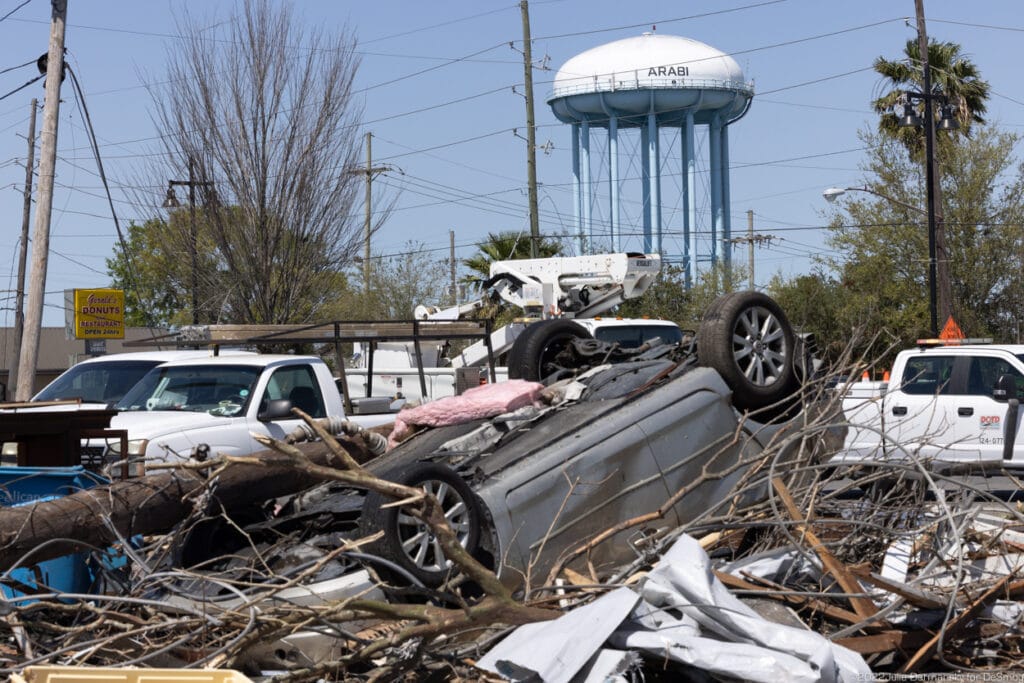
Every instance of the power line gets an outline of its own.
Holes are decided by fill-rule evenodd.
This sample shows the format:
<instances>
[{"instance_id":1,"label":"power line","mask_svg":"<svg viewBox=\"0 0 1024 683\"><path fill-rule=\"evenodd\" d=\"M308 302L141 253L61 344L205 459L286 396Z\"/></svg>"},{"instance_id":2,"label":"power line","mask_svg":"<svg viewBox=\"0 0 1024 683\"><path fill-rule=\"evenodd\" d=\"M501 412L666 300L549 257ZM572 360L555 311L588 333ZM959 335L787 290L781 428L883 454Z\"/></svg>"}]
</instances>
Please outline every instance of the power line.
<instances>
[{"instance_id":1,"label":"power line","mask_svg":"<svg viewBox=\"0 0 1024 683\"><path fill-rule=\"evenodd\" d=\"M22 8L31 2L31 0L25 0L1 17L0 18L0 22L5 20Z\"/></svg>"},{"instance_id":2,"label":"power line","mask_svg":"<svg viewBox=\"0 0 1024 683\"><path fill-rule=\"evenodd\" d=\"M44 78L46 74L40 74L40 75L26 82L20 86L9 92L0 96L0 101L18 92L40 80Z\"/></svg>"},{"instance_id":3,"label":"power line","mask_svg":"<svg viewBox=\"0 0 1024 683\"><path fill-rule=\"evenodd\" d=\"M766 0L768 1L755 3L737 7L668 19L648 21L642 23L591 30L545 36L532 38L534 42L541 40L550 40L562 38L583 36L652 26L658 24L667 24L725 14L781 3L787 0Z\"/></svg>"},{"instance_id":4,"label":"power line","mask_svg":"<svg viewBox=\"0 0 1024 683\"><path fill-rule=\"evenodd\" d=\"M17 69L36 64L38 59L34 59L22 64L6 68L2 70L0 70L0 74L4 74Z\"/></svg>"}]
</instances>

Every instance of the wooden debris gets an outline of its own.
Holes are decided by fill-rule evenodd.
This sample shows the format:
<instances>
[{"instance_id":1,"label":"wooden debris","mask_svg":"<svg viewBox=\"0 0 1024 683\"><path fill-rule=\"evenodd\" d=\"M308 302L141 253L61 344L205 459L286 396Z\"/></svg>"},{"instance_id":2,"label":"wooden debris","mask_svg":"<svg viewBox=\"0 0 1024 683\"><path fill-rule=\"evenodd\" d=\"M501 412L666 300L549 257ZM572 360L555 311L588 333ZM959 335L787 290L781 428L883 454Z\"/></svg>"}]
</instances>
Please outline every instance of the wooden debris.
<instances>
[{"instance_id":1,"label":"wooden debris","mask_svg":"<svg viewBox=\"0 0 1024 683\"><path fill-rule=\"evenodd\" d=\"M857 579L827 548L804 520L797 507L788 489L781 478L773 478L772 484L792 520L800 522L797 527L797 531L806 538L811 548L818 556L829 573L831 573L841 587L850 595L846 597L856 613L864 620L872 619L879 609L871 599L860 595L864 591Z\"/></svg>"}]
</instances>

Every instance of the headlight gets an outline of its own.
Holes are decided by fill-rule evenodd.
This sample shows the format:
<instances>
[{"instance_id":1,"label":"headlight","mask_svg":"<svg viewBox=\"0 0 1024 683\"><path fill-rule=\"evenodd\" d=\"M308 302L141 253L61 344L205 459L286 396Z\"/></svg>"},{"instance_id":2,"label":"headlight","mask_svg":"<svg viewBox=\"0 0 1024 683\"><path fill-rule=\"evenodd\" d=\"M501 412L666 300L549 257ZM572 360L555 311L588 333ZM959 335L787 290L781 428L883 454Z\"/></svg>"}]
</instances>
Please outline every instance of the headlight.
<instances>
[{"instance_id":1,"label":"headlight","mask_svg":"<svg viewBox=\"0 0 1024 683\"><path fill-rule=\"evenodd\" d=\"M127 441L127 457L144 456L148 445L148 440L144 439L138 439ZM120 440L113 440L108 443L108 450L111 455L120 456L121 444Z\"/></svg>"}]
</instances>

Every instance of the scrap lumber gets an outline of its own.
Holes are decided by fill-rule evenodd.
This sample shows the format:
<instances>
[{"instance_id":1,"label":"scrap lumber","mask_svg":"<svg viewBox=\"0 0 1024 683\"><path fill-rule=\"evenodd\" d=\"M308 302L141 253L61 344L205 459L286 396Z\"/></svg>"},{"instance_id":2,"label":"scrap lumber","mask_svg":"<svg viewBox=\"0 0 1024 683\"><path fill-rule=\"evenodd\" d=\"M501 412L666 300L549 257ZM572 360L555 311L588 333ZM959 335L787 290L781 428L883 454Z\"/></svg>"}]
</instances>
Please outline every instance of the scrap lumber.
<instances>
[{"instance_id":1,"label":"scrap lumber","mask_svg":"<svg viewBox=\"0 0 1024 683\"><path fill-rule=\"evenodd\" d=\"M715 576L727 587L740 590L763 593L764 597L778 600L799 607L807 607L837 621L850 624L860 623L863 619L860 615L831 604L819 599L804 595L794 591L780 591L773 587L760 585L715 569Z\"/></svg>"},{"instance_id":2,"label":"scrap lumber","mask_svg":"<svg viewBox=\"0 0 1024 683\"><path fill-rule=\"evenodd\" d=\"M948 600L932 593L890 580L865 568L858 567L852 570L855 575L882 589L901 597L913 605L927 609L945 609L948 605Z\"/></svg>"},{"instance_id":3,"label":"scrap lumber","mask_svg":"<svg viewBox=\"0 0 1024 683\"><path fill-rule=\"evenodd\" d=\"M176 469L165 473L124 480L24 506L0 507L0 567L9 567L31 550L30 563L51 559L88 546L104 547L134 535L164 532L185 518L194 508L193 498L211 483L201 471L186 469ZM213 490L214 501L228 511L309 488L323 480L284 462L279 455L271 451L262 451L253 456L255 460L274 457L260 465L233 464L217 475ZM296 445L314 463L324 465L335 464L323 442ZM56 539L66 539L66 543L45 543Z\"/></svg>"},{"instance_id":4,"label":"scrap lumber","mask_svg":"<svg viewBox=\"0 0 1024 683\"><path fill-rule=\"evenodd\" d=\"M891 652L895 650L904 651L914 648L920 648L929 638L929 633L922 631L909 631L887 630L879 633L861 636L855 636L836 639L835 643L863 655Z\"/></svg>"},{"instance_id":5,"label":"scrap lumber","mask_svg":"<svg viewBox=\"0 0 1024 683\"><path fill-rule=\"evenodd\" d=\"M899 669L899 673L912 673L934 656L942 640L953 637L987 606L992 602L1004 595L1013 575L1011 574L1004 577L946 624Z\"/></svg>"},{"instance_id":6,"label":"scrap lumber","mask_svg":"<svg viewBox=\"0 0 1024 683\"><path fill-rule=\"evenodd\" d=\"M777 477L771 481L792 521L798 522L797 530L804 537L821 560L825 568L836 580L842 589L848 594L847 598L855 612L865 620L869 620L877 614L878 608L870 598L858 595L864 591L857 579L826 547L809 526L806 519L801 515L788 489L781 478Z\"/></svg>"}]
</instances>

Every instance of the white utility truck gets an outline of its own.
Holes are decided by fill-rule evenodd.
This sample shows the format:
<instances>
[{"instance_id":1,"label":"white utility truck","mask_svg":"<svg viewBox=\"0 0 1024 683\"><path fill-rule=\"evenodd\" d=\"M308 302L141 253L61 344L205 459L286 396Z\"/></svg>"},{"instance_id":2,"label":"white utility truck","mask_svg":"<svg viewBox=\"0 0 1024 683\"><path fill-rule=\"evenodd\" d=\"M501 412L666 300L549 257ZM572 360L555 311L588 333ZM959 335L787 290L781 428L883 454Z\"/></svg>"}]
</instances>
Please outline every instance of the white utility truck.
<instances>
[{"instance_id":1,"label":"white utility truck","mask_svg":"<svg viewBox=\"0 0 1024 683\"><path fill-rule=\"evenodd\" d=\"M350 396L397 396L413 399L422 398L425 389L428 400L454 394L465 388L485 381L512 378L538 379L545 371L544 366L556 362L553 357L558 343L572 337L589 337L628 348L637 347L657 337L668 344L682 340L682 331L673 321L646 319L626 319L603 315L626 300L641 296L652 285L660 270L660 257L655 254L606 253L582 256L496 261L491 264L489 278L481 284L481 296L469 302L446 308L418 305L414 314L417 321L458 321L487 305L496 303L521 308L524 316L492 332L489 336L450 356L445 342L418 349L410 342L357 342L353 366L345 370ZM507 355L509 360L488 376L488 360ZM529 329L529 339L515 343ZM420 385L420 364L425 385Z\"/></svg>"},{"instance_id":2,"label":"white utility truck","mask_svg":"<svg viewBox=\"0 0 1024 683\"><path fill-rule=\"evenodd\" d=\"M315 418L336 418L336 425L346 418L341 397L329 368L319 357L268 353L183 359L165 363L150 370L116 405L118 412L111 420L110 429L127 431L127 453L121 454L119 439L92 438L82 447L83 464L92 469L102 469L128 461L132 474L141 474L140 464L182 460L199 455L249 455L265 448L254 439L254 433L281 439L304 422L290 410L295 406ZM387 424L394 420L394 413L352 416L352 429Z\"/></svg>"},{"instance_id":3,"label":"white utility truck","mask_svg":"<svg viewBox=\"0 0 1024 683\"><path fill-rule=\"evenodd\" d=\"M844 449L835 457L835 462L858 462L918 458L945 464L980 464L1014 467L1024 466L1024 439L1019 434L1021 419L1019 398L1024 390L1024 345L944 342L923 339L917 348L901 351L895 359L888 382L862 381L839 387L843 393L843 409L849 428Z\"/></svg>"}]
</instances>

